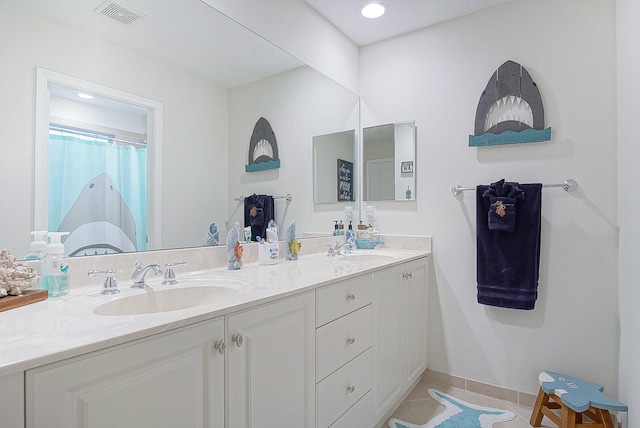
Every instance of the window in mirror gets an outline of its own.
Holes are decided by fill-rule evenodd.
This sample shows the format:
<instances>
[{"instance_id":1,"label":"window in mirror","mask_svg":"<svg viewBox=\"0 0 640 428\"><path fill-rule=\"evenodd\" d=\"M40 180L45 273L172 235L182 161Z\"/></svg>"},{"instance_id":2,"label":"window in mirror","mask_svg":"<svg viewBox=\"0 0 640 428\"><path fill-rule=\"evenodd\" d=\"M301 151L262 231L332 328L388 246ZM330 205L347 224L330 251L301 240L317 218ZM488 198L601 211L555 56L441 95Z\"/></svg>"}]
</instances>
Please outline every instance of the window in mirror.
<instances>
[{"instance_id":1,"label":"window in mirror","mask_svg":"<svg viewBox=\"0 0 640 428\"><path fill-rule=\"evenodd\" d=\"M415 123L411 121L363 128L363 177L364 199L368 201L400 201L415 200L415 171Z\"/></svg>"},{"instance_id":2,"label":"window in mirror","mask_svg":"<svg viewBox=\"0 0 640 428\"><path fill-rule=\"evenodd\" d=\"M91 89L49 81L42 84L46 89L46 105L43 111L44 138L38 145L42 163L36 166L37 182L41 184L37 192L42 203L36 216L47 231L70 232L64 243L66 256L93 255L146 250L148 237L154 226L148 214L150 195L148 161L153 152L154 140L149 138L148 126L153 113L151 109L129 101L107 97Z\"/></svg>"},{"instance_id":3,"label":"window in mirror","mask_svg":"<svg viewBox=\"0 0 640 428\"><path fill-rule=\"evenodd\" d=\"M355 130L346 131L316 136L313 137L314 204L328 203L333 203L355 201L354 188L355 139Z\"/></svg>"}]
</instances>

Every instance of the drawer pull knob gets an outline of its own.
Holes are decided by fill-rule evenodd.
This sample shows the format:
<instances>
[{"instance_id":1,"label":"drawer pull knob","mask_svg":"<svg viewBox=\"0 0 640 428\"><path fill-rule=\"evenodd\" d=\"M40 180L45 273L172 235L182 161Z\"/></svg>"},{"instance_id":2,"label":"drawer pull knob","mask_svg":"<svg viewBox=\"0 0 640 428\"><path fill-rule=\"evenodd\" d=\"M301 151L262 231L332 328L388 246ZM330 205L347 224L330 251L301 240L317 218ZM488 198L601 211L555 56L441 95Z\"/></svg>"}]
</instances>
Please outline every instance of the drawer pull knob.
<instances>
[{"instance_id":1,"label":"drawer pull knob","mask_svg":"<svg viewBox=\"0 0 640 428\"><path fill-rule=\"evenodd\" d=\"M352 338L347 338L347 344L354 344L355 342L355 338L351 337Z\"/></svg>"},{"instance_id":2,"label":"drawer pull knob","mask_svg":"<svg viewBox=\"0 0 640 428\"><path fill-rule=\"evenodd\" d=\"M355 390L355 386L351 385L353 386L348 386L347 388L347 392L349 393L353 393Z\"/></svg>"},{"instance_id":3,"label":"drawer pull knob","mask_svg":"<svg viewBox=\"0 0 640 428\"><path fill-rule=\"evenodd\" d=\"M243 337L242 333L234 333L236 334L232 335L232 341L238 346L236 347L241 347L243 343Z\"/></svg>"},{"instance_id":4,"label":"drawer pull knob","mask_svg":"<svg viewBox=\"0 0 640 428\"><path fill-rule=\"evenodd\" d=\"M355 295L351 293L347 295L347 299L350 300L355 300Z\"/></svg>"},{"instance_id":5,"label":"drawer pull knob","mask_svg":"<svg viewBox=\"0 0 640 428\"><path fill-rule=\"evenodd\" d=\"M219 339L221 340L216 341L214 345L215 348L221 355L225 353L226 347L226 343L224 339Z\"/></svg>"}]
</instances>

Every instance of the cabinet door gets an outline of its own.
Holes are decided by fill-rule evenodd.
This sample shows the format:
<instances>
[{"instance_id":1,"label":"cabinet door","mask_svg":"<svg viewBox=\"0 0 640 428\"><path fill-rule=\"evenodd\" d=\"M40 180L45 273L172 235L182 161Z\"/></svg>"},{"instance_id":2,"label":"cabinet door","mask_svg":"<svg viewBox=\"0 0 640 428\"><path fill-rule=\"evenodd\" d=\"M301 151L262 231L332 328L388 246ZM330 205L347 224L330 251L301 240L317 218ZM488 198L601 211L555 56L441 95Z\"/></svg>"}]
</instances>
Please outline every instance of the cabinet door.
<instances>
[{"instance_id":1,"label":"cabinet door","mask_svg":"<svg viewBox=\"0 0 640 428\"><path fill-rule=\"evenodd\" d=\"M0 419L0 426L9 428L12 427L24 427L24 373L20 372L8 376L0 377L0 403L2 403L2 409Z\"/></svg>"},{"instance_id":2,"label":"cabinet door","mask_svg":"<svg viewBox=\"0 0 640 428\"><path fill-rule=\"evenodd\" d=\"M428 300L429 286L429 278L427 274L427 264L428 258L423 258L406 264L403 275L405 282L403 289L404 308L402 312L404 317L403 324L403 350L405 362L405 379L407 387L417 380L427 367L428 359L428 336L429 304Z\"/></svg>"},{"instance_id":3,"label":"cabinet door","mask_svg":"<svg viewBox=\"0 0 640 428\"><path fill-rule=\"evenodd\" d=\"M313 291L229 316L227 322L228 400L228 427L278 427L313 427L315 418L315 301Z\"/></svg>"},{"instance_id":4,"label":"cabinet door","mask_svg":"<svg viewBox=\"0 0 640 428\"><path fill-rule=\"evenodd\" d=\"M214 349L215 341L224 337L224 320L220 318L168 333L150 337L73 360L27 371L26 386L26 428L127 428L224 427L224 356Z\"/></svg>"},{"instance_id":5,"label":"cabinet door","mask_svg":"<svg viewBox=\"0 0 640 428\"><path fill-rule=\"evenodd\" d=\"M387 413L400 397L404 391L403 368L404 353L402 347L404 341L401 336L402 326L402 310L404 306L402 298L403 272L403 266L397 266L372 273L372 324L373 330L372 353L372 373L373 377L372 388L375 416L375 420L379 420Z\"/></svg>"}]
</instances>

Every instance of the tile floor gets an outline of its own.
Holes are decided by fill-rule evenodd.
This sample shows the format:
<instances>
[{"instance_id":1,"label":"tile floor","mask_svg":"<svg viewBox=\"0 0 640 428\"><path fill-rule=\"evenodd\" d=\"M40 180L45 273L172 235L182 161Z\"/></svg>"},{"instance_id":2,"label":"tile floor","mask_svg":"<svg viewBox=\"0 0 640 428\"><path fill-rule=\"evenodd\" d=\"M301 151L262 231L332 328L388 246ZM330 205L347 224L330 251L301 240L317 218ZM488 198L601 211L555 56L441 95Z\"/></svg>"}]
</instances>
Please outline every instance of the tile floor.
<instances>
[{"instance_id":1,"label":"tile floor","mask_svg":"<svg viewBox=\"0 0 640 428\"><path fill-rule=\"evenodd\" d=\"M516 414L516 418L510 421L496 424L494 428L531 428L529 421L532 412L532 408L510 402L445 385L439 384L431 381L421 380L391 417L415 424L424 424L444 410L443 406L428 395L427 389L432 388L473 404L494 408L510 410ZM555 424L545 417L541 426L549 428L553 427L556 428Z\"/></svg>"}]
</instances>

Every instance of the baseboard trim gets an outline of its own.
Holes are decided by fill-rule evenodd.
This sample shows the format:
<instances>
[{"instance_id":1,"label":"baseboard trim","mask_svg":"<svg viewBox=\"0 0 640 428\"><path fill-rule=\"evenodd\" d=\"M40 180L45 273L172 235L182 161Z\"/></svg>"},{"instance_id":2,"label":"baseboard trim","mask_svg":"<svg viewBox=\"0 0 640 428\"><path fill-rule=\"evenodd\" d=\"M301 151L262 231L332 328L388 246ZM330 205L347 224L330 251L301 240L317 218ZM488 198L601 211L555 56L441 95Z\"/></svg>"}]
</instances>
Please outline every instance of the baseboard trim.
<instances>
[{"instance_id":1,"label":"baseboard trim","mask_svg":"<svg viewBox=\"0 0 640 428\"><path fill-rule=\"evenodd\" d=\"M530 407L534 406L537 395L505 388L498 386L485 383L474 380L452 375L445 373L436 371L428 368L421 377L425 380L434 382L464 390L485 395L502 400Z\"/></svg>"}]
</instances>

